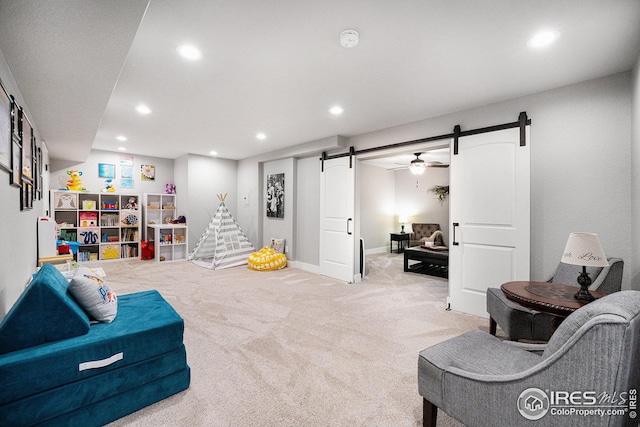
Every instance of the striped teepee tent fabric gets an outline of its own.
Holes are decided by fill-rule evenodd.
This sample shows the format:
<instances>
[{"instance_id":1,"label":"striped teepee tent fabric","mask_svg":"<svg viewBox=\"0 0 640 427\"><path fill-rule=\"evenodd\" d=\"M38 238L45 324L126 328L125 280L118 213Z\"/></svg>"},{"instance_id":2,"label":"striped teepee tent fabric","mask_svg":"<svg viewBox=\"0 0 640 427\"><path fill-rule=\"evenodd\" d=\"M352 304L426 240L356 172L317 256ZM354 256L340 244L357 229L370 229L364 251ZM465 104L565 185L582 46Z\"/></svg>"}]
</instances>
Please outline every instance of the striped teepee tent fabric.
<instances>
[{"instance_id":1,"label":"striped teepee tent fabric","mask_svg":"<svg viewBox=\"0 0 640 427\"><path fill-rule=\"evenodd\" d=\"M226 194L217 196L221 203L202 236L188 259L194 263L201 266L212 269L220 269L242 265L246 265L249 255L256 250L239 226L225 205L224 201Z\"/></svg>"}]
</instances>

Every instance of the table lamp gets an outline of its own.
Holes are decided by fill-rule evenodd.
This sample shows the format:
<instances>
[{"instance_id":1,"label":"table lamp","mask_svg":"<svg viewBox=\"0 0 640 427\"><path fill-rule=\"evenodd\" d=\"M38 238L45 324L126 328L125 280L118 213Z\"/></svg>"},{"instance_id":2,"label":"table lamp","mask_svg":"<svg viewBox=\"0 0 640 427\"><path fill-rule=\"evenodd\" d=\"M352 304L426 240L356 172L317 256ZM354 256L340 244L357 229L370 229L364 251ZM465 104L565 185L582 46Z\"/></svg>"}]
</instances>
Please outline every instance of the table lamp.
<instances>
[{"instance_id":1,"label":"table lamp","mask_svg":"<svg viewBox=\"0 0 640 427\"><path fill-rule=\"evenodd\" d=\"M406 222L408 222L408 220L407 216L399 216L399 222L401 225L401 233L403 234L405 233L404 228Z\"/></svg>"},{"instance_id":2,"label":"table lamp","mask_svg":"<svg viewBox=\"0 0 640 427\"><path fill-rule=\"evenodd\" d=\"M582 266L582 271L577 279L580 289L573 297L579 300L592 301L596 299L587 291L592 282L592 280L586 271L586 267L607 267L609 264L599 241L597 234L589 233L570 233L561 261L563 263Z\"/></svg>"}]
</instances>

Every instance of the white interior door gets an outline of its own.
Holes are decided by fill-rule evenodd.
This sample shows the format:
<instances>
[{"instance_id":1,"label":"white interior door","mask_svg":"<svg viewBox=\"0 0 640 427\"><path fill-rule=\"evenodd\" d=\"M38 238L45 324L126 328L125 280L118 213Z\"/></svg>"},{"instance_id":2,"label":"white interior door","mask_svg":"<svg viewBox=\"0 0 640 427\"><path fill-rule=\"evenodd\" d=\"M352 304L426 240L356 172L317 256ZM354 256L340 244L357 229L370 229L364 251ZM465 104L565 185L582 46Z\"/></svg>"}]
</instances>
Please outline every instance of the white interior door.
<instances>
[{"instance_id":1,"label":"white interior door","mask_svg":"<svg viewBox=\"0 0 640 427\"><path fill-rule=\"evenodd\" d=\"M452 141L450 172L450 254L449 283L450 305L452 309L488 318L486 310L486 288L499 287L502 283L515 280L529 280L530 268L530 172L529 127L526 126L526 146L520 146L520 129L516 128L458 138L458 155L454 154Z\"/></svg>"},{"instance_id":2,"label":"white interior door","mask_svg":"<svg viewBox=\"0 0 640 427\"><path fill-rule=\"evenodd\" d=\"M320 236L320 274L348 282L353 282L355 269L354 230L355 204L355 160L351 162L349 156L324 161L324 171L321 171Z\"/></svg>"}]
</instances>

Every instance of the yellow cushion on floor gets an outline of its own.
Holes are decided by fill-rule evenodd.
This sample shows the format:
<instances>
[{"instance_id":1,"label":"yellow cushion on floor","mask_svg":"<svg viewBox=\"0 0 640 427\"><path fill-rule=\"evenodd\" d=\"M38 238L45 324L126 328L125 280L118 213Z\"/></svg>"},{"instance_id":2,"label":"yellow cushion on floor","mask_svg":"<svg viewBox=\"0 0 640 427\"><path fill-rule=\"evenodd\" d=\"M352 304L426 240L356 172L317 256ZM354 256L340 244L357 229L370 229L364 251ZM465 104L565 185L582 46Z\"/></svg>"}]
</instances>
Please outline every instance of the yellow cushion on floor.
<instances>
[{"instance_id":1,"label":"yellow cushion on floor","mask_svg":"<svg viewBox=\"0 0 640 427\"><path fill-rule=\"evenodd\" d=\"M252 253L248 258L248 265L250 269L258 271L268 271L281 269L287 266L287 259L285 254L275 252L274 249L265 246L259 251Z\"/></svg>"}]
</instances>

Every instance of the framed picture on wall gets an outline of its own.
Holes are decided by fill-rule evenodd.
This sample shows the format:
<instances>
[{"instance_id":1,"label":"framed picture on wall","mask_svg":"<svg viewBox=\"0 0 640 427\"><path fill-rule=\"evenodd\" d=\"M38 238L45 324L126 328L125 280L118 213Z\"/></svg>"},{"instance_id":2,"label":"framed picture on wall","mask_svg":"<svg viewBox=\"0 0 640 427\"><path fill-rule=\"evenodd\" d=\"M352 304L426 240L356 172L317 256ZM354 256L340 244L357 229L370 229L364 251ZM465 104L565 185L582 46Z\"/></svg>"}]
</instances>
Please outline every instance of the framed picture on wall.
<instances>
[{"instance_id":1,"label":"framed picture on wall","mask_svg":"<svg viewBox=\"0 0 640 427\"><path fill-rule=\"evenodd\" d=\"M108 164L100 163L98 164L99 170L99 177L102 178L107 178L114 179L115 177L115 164Z\"/></svg>"},{"instance_id":2,"label":"framed picture on wall","mask_svg":"<svg viewBox=\"0 0 640 427\"><path fill-rule=\"evenodd\" d=\"M11 111L11 100L1 81L0 84L0 168L10 172L11 170L11 142L12 144L11 131L12 120Z\"/></svg>"},{"instance_id":3,"label":"framed picture on wall","mask_svg":"<svg viewBox=\"0 0 640 427\"><path fill-rule=\"evenodd\" d=\"M284 173L279 173L277 174L272 174L267 176L266 203L266 216L270 218L284 218L284 197L285 193L284 180Z\"/></svg>"},{"instance_id":4,"label":"framed picture on wall","mask_svg":"<svg viewBox=\"0 0 640 427\"><path fill-rule=\"evenodd\" d=\"M11 168L10 181L11 185L17 187L21 187L22 183L21 175L22 169L22 148L18 137L14 134L12 137L12 155Z\"/></svg>"},{"instance_id":5,"label":"framed picture on wall","mask_svg":"<svg viewBox=\"0 0 640 427\"><path fill-rule=\"evenodd\" d=\"M33 180L32 199L33 201L37 200L37 194L39 190L39 176L38 169L39 171L38 160L38 149L35 134L32 138L32 158Z\"/></svg>"},{"instance_id":6,"label":"framed picture on wall","mask_svg":"<svg viewBox=\"0 0 640 427\"><path fill-rule=\"evenodd\" d=\"M32 183L34 174L33 173L33 134L31 124L27 116L22 111L21 128L22 154L22 179Z\"/></svg>"},{"instance_id":7,"label":"framed picture on wall","mask_svg":"<svg viewBox=\"0 0 640 427\"><path fill-rule=\"evenodd\" d=\"M30 183L23 181L21 190L20 195L20 201L21 211L29 210L32 209L32 187Z\"/></svg>"},{"instance_id":8,"label":"framed picture on wall","mask_svg":"<svg viewBox=\"0 0 640 427\"><path fill-rule=\"evenodd\" d=\"M42 155L42 151L41 147L37 147L37 167L35 172L36 176L37 189L36 191L38 200L42 200L42 192L44 191L43 184L43 178L42 171L43 173Z\"/></svg>"},{"instance_id":9,"label":"framed picture on wall","mask_svg":"<svg viewBox=\"0 0 640 427\"><path fill-rule=\"evenodd\" d=\"M33 208L33 185L30 183L26 183L27 191L27 200L26 198L27 205L27 209L30 210Z\"/></svg>"}]
</instances>

